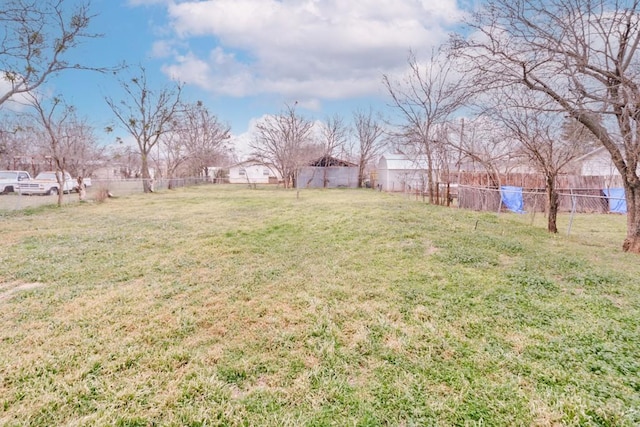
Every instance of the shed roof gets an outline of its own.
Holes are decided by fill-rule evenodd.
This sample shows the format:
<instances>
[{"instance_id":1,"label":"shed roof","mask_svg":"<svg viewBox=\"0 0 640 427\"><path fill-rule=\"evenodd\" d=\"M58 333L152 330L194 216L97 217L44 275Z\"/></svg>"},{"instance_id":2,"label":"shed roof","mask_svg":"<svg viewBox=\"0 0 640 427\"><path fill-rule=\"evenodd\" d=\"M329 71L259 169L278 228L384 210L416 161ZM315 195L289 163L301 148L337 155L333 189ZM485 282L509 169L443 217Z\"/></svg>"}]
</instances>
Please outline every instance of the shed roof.
<instances>
[{"instance_id":1,"label":"shed roof","mask_svg":"<svg viewBox=\"0 0 640 427\"><path fill-rule=\"evenodd\" d=\"M356 164L343 160L330 156L324 156L309 163L309 166L318 167L353 167L357 166Z\"/></svg>"}]
</instances>

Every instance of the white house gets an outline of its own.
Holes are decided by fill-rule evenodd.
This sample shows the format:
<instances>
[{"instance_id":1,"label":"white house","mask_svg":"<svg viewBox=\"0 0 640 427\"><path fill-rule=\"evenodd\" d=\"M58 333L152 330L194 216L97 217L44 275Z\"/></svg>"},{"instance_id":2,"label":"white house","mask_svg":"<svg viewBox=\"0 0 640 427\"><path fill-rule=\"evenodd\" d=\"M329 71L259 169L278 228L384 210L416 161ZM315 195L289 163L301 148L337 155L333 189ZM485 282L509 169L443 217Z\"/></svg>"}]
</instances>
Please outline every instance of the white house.
<instances>
[{"instance_id":1,"label":"white house","mask_svg":"<svg viewBox=\"0 0 640 427\"><path fill-rule=\"evenodd\" d=\"M381 189L385 191L406 191L412 189L425 187L427 180L426 172L428 169L426 159L422 158L413 159L404 154L398 153L391 153L382 155L377 166L377 182Z\"/></svg>"},{"instance_id":2,"label":"white house","mask_svg":"<svg viewBox=\"0 0 640 427\"><path fill-rule=\"evenodd\" d=\"M102 180L116 180L124 178L123 173L123 169L120 165L116 164L112 164L112 165L99 168L93 171L92 178Z\"/></svg>"},{"instance_id":3,"label":"white house","mask_svg":"<svg viewBox=\"0 0 640 427\"><path fill-rule=\"evenodd\" d=\"M609 151L604 147L600 147L582 156L575 160L575 169L576 174L584 176L615 176L620 174L613 163Z\"/></svg>"},{"instance_id":4,"label":"white house","mask_svg":"<svg viewBox=\"0 0 640 427\"><path fill-rule=\"evenodd\" d=\"M573 174L584 176L595 176L603 178L605 188L622 187L622 178L619 172L613 163L609 151L604 147L600 147L575 160L573 164ZM640 173L640 165L637 172Z\"/></svg>"},{"instance_id":5,"label":"white house","mask_svg":"<svg viewBox=\"0 0 640 427\"><path fill-rule=\"evenodd\" d=\"M234 165L229 168L229 183L244 184L260 184L277 183L282 178L273 165L266 164L256 160L248 160Z\"/></svg>"},{"instance_id":6,"label":"white house","mask_svg":"<svg viewBox=\"0 0 640 427\"><path fill-rule=\"evenodd\" d=\"M127 165L120 163L112 163L96 169L91 174L91 178L99 180L118 180L134 178L139 178L142 174L140 169L130 169ZM155 168L150 167L149 172L152 179L156 177Z\"/></svg>"}]
</instances>

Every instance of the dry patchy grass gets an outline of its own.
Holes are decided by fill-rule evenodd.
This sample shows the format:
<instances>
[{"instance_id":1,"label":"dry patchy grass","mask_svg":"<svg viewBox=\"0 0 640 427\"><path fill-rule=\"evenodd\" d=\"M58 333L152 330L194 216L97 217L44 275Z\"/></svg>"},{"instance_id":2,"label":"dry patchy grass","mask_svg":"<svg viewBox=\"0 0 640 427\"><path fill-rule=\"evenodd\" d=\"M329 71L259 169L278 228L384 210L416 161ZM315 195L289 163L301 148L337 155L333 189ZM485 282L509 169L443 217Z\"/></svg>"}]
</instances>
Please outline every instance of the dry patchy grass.
<instances>
[{"instance_id":1,"label":"dry patchy grass","mask_svg":"<svg viewBox=\"0 0 640 427\"><path fill-rule=\"evenodd\" d=\"M0 305L0 425L633 425L640 422L638 314L640 289L638 259L617 249L623 236L594 239L548 235L517 216L483 214L433 207L378 192L345 190L292 192L271 188L246 189L209 186L51 209L4 214L7 244L1 248ZM620 217L583 218L583 228L619 230Z\"/></svg>"}]
</instances>

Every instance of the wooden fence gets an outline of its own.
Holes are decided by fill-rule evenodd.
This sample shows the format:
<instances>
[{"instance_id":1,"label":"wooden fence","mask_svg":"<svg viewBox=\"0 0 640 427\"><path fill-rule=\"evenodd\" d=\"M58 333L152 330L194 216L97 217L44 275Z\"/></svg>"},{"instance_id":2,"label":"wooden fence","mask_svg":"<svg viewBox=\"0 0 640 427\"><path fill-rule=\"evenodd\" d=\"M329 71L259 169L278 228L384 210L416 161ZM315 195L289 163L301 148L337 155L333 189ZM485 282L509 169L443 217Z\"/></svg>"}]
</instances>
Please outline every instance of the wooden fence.
<instances>
[{"instance_id":1,"label":"wooden fence","mask_svg":"<svg viewBox=\"0 0 640 427\"><path fill-rule=\"evenodd\" d=\"M499 185L505 185L522 187L524 189L532 190L545 189L545 177L541 174L528 174L520 173L500 174L492 178L488 173L478 172L455 172L449 174L449 182L458 184L462 186L495 188ZM620 176L589 176L567 175L558 176L556 187L563 189L598 189L622 187L622 181ZM495 180L499 181L496 186Z\"/></svg>"},{"instance_id":2,"label":"wooden fence","mask_svg":"<svg viewBox=\"0 0 640 427\"><path fill-rule=\"evenodd\" d=\"M574 208L575 212L584 213L607 213L609 210L609 201L604 195L601 189L558 189L559 197L559 212L571 212ZM497 212L501 207L501 199L500 190L493 188L486 188L477 187L459 186L457 190L457 201L458 207L468 209L480 211L492 211ZM542 189L523 189L523 201L525 211L532 212L544 212L546 208L546 192Z\"/></svg>"}]
</instances>

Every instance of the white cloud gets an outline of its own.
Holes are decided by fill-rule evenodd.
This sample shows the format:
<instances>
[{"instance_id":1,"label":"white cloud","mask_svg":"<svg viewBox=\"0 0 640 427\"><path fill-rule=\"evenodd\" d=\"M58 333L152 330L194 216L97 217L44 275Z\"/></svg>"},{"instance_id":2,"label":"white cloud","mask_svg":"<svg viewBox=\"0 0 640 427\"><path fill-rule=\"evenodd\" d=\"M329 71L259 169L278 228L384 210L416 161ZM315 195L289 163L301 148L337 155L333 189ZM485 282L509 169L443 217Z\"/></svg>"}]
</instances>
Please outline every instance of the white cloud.
<instances>
[{"instance_id":1,"label":"white cloud","mask_svg":"<svg viewBox=\"0 0 640 427\"><path fill-rule=\"evenodd\" d=\"M322 106L321 102L320 100L316 98L311 98L313 99L305 99L298 101L298 105L302 108L311 111L320 111Z\"/></svg>"},{"instance_id":2,"label":"white cloud","mask_svg":"<svg viewBox=\"0 0 640 427\"><path fill-rule=\"evenodd\" d=\"M0 106L0 110L4 109L16 112L21 111L25 111L32 102L32 101L28 92L26 93L18 93L13 95L5 102ZM0 79L0 95L4 95L10 93L12 89L11 83L9 82L5 76Z\"/></svg>"},{"instance_id":3,"label":"white cloud","mask_svg":"<svg viewBox=\"0 0 640 427\"><path fill-rule=\"evenodd\" d=\"M174 31L182 41L191 45L186 54L174 55L174 61L165 67L165 72L179 76L183 82L197 85L213 93L236 96L270 93L305 99L338 99L378 92L382 74L405 65L409 49L426 50L444 41L447 27L456 23L462 15L454 0L431 1L425 0L372 0L347 2L343 0L210 0L173 2L168 5L169 18ZM157 52L168 53L168 46L158 45Z\"/></svg>"},{"instance_id":4,"label":"white cloud","mask_svg":"<svg viewBox=\"0 0 640 427\"><path fill-rule=\"evenodd\" d=\"M253 134L248 131L247 132L234 136L229 140L237 157L241 161L251 157L251 153L252 151L249 145L253 138Z\"/></svg>"},{"instance_id":5,"label":"white cloud","mask_svg":"<svg viewBox=\"0 0 640 427\"><path fill-rule=\"evenodd\" d=\"M211 89L208 77L210 73L210 67L208 63L189 53L190 54L175 56L175 64L162 67L163 72L175 80L197 85L205 89Z\"/></svg>"},{"instance_id":6,"label":"white cloud","mask_svg":"<svg viewBox=\"0 0 640 427\"><path fill-rule=\"evenodd\" d=\"M235 60L234 55L225 53L221 48L216 48L210 54L208 58L202 59L190 52L185 55L179 55L174 58L174 64L163 66L163 72L175 80L195 85L212 92L225 95L242 97L252 93L254 85L253 78L247 66Z\"/></svg>"},{"instance_id":7,"label":"white cloud","mask_svg":"<svg viewBox=\"0 0 640 427\"><path fill-rule=\"evenodd\" d=\"M151 51L151 57L156 58L169 58L173 56L179 54L172 42L165 40L160 40L153 43Z\"/></svg>"},{"instance_id":8,"label":"white cloud","mask_svg":"<svg viewBox=\"0 0 640 427\"><path fill-rule=\"evenodd\" d=\"M236 154L239 159L242 160L250 158L253 151L250 146L250 145L254 139L258 123L264 120L269 115L264 115L258 118L252 118L249 122L247 131L237 135L231 135L230 143L233 147Z\"/></svg>"}]
</instances>

